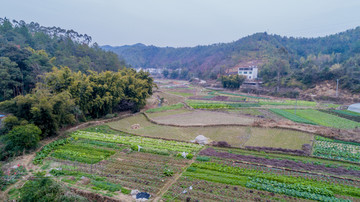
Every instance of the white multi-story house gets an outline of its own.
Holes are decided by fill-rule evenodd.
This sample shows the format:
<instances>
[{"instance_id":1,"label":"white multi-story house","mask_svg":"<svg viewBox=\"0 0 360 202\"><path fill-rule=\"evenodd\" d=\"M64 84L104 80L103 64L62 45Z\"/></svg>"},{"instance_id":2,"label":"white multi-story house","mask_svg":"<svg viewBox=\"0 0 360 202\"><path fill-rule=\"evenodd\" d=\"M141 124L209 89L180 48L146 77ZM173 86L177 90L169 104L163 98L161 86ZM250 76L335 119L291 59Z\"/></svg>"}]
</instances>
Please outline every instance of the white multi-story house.
<instances>
[{"instance_id":1,"label":"white multi-story house","mask_svg":"<svg viewBox=\"0 0 360 202\"><path fill-rule=\"evenodd\" d=\"M246 78L250 80L255 79L258 77L258 70L257 66L251 66L247 67L239 67L238 70L238 74L241 75L246 76Z\"/></svg>"}]
</instances>

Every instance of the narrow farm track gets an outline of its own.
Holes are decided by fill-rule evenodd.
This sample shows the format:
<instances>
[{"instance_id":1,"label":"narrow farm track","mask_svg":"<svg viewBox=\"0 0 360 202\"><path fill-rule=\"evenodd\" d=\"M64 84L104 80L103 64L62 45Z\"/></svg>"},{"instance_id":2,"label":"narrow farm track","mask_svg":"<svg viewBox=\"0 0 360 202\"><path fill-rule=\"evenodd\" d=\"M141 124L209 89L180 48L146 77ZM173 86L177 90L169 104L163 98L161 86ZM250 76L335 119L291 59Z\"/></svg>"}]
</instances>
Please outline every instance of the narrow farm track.
<instances>
[{"instance_id":1,"label":"narrow farm track","mask_svg":"<svg viewBox=\"0 0 360 202\"><path fill-rule=\"evenodd\" d=\"M181 176L183 172L185 172L188 167L193 163L194 163L194 159L193 161L192 159L182 172L178 173L173 176L171 180L170 180L166 183L164 185L159 191L157 194L157 197L152 200L154 201L160 201L162 197L174 183L178 182L177 181Z\"/></svg>"}]
</instances>

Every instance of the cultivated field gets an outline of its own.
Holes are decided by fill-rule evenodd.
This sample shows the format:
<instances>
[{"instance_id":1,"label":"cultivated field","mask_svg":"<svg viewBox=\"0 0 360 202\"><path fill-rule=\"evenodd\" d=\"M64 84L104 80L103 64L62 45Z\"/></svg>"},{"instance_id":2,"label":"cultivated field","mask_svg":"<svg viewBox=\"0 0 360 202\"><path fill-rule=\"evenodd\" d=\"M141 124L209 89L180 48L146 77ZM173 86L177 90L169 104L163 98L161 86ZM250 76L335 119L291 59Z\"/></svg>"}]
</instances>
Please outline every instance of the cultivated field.
<instances>
[{"instance_id":1,"label":"cultivated field","mask_svg":"<svg viewBox=\"0 0 360 202\"><path fill-rule=\"evenodd\" d=\"M317 137L313 153L305 147L297 148L293 147L286 149L286 144L278 147L265 147L280 142L298 142L302 139L312 137L290 134L286 131L278 139L274 130L265 130L269 133L259 136L255 136L260 132L248 127L243 127L246 134L254 134L246 143L253 141L257 146L242 145L244 149L222 147L203 146L195 144L137 136L112 130L106 124L71 133L69 138L56 141L48 145L38 152L33 162L42 165L42 169L73 189L79 189L120 200L131 201L130 192L135 189L152 194L150 199L168 201L305 201L309 200L324 201L360 201L360 166L356 159L345 159L338 161L333 160L334 151L316 148L324 146L323 141L342 148L344 152L335 154L342 157L349 156L345 153L349 151L355 152L359 149L357 144L331 140L326 138ZM295 138L287 141L286 136ZM137 115L126 119L138 118ZM320 155L323 159L314 158ZM324 155L328 151L328 156Z\"/></svg>"},{"instance_id":2,"label":"cultivated field","mask_svg":"<svg viewBox=\"0 0 360 202\"><path fill-rule=\"evenodd\" d=\"M186 141L190 141L200 134L205 136L214 141L225 141L235 147L250 146L262 146L266 145L274 147L281 147L291 149L301 149L303 144L311 144L313 137L313 135L296 131L280 129L254 128L250 127L232 126L196 127L179 127L158 125L150 122L144 116L140 114L135 116L129 117L115 122L107 123L111 128L132 134L143 135L151 137L156 137L179 140ZM140 124L140 129L130 129L133 124Z\"/></svg>"},{"instance_id":3,"label":"cultivated field","mask_svg":"<svg viewBox=\"0 0 360 202\"><path fill-rule=\"evenodd\" d=\"M332 109L337 105L325 105L313 102L288 100L229 92L205 90L199 87L190 87L184 82L167 81L158 85L163 92L158 92L146 109L142 112L126 118L70 133L66 139L61 139L48 144L36 155L32 162L54 178L73 189L81 190L123 201L135 201L129 194L134 189L151 194L150 200L157 201L308 201L360 201L360 143L340 141L302 132L275 128L253 127L256 123L280 123L290 123L296 126L303 126L284 119L314 127L314 125L345 129L357 128L359 115L343 110ZM202 145L191 143L199 134L209 138L212 144ZM213 124L239 124L244 126L217 126ZM162 97L166 100L160 108L157 103ZM292 109L295 102L299 106L296 112ZM27 171L23 170L17 179Z\"/></svg>"}]
</instances>

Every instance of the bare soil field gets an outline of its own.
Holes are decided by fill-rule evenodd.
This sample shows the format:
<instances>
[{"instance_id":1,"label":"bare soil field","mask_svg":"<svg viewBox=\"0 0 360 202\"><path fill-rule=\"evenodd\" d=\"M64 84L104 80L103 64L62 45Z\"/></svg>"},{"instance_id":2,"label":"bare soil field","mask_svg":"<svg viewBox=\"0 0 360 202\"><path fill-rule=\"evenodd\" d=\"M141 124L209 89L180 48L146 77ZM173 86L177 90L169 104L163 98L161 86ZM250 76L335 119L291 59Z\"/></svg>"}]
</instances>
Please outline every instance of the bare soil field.
<instances>
[{"instance_id":1,"label":"bare soil field","mask_svg":"<svg viewBox=\"0 0 360 202\"><path fill-rule=\"evenodd\" d=\"M211 111L197 110L192 111L186 111L182 113L161 116L157 115L161 113L153 113L155 117L150 114L150 117L155 121L162 124L174 124L183 126L198 125L224 124L240 124L249 125L253 123L254 119L253 117L239 114L234 114L223 112Z\"/></svg>"}]
</instances>

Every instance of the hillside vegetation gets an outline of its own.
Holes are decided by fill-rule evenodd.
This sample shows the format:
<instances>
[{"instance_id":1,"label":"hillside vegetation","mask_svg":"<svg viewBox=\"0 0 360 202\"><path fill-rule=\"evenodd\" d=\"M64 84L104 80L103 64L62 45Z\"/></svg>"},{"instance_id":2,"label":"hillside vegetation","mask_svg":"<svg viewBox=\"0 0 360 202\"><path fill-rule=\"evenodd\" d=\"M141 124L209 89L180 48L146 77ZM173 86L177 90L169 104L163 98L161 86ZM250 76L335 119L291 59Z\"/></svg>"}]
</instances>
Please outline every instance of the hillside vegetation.
<instances>
[{"instance_id":1,"label":"hillside vegetation","mask_svg":"<svg viewBox=\"0 0 360 202\"><path fill-rule=\"evenodd\" d=\"M47 72L51 71L53 66L66 66L75 72L80 71L85 73L89 70L100 72L108 70L115 71L125 67L125 62L118 59L116 54L102 50L96 43L90 46L91 37L85 34L80 34L72 30L67 30L57 27L45 27L41 26L37 23L32 22L28 24L23 21L14 21L12 22L7 19L0 18L0 73L1 77L0 86L0 101L12 98L18 95L22 95L30 92L41 79L39 76Z\"/></svg>"},{"instance_id":2,"label":"hillside vegetation","mask_svg":"<svg viewBox=\"0 0 360 202\"><path fill-rule=\"evenodd\" d=\"M117 115L115 112L130 110L134 112L139 111L146 103L146 99L152 95L153 80L148 73L136 71L125 67L125 63L119 60L115 54L101 50L96 44L89 46L92 37L76 33L72 30L65 30L54 27L42 27L35 23L27 24L23 21L11 23L8 19L0 19L0 112L8 114L0 128L0 160L9 158L37 148L39 140L58 134L61 128L91 119L104 117L111 118Z\"/></svg>"},{"instance_id":3,"label":"hillside vegetation","mask_svg":"<svg viewBox=\"0 0 360 202\"><path fill-rule=\"evenodd\" d=\"M347 89L355 93L360 91L360 27L340 33L324 37L312 38L304 38L282 37L278 35L270 35L266 33L258 33L251 35L230 43L222 43L205 46L201 46L181 48L146 46L142 44L137 44L130 46L123 46L117 47L105 46L101 47L106 50L112 50L134 67L153 68L166 68L173 69L182 68L182 73L175 75L179 78L189 78L193 76L203 78L217 78L218 73L225 74L227 69L232 68L239 64L249 61L256 61L261 65L260 75L266 86L293 87L298 87L304 89L312 87L317 83L322 81L340 79L340 88Z\"/></svg>"}]
</instances>

